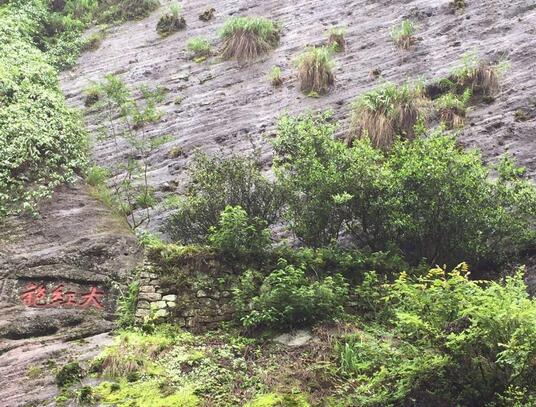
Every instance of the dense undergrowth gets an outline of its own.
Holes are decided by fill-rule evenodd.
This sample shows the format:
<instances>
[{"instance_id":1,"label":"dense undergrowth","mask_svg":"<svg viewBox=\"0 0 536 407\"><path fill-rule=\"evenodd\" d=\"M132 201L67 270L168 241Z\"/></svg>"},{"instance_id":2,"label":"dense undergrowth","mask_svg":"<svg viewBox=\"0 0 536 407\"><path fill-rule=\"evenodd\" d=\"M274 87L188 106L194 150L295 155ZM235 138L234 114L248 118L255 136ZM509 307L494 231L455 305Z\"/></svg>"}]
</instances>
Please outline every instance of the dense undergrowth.
<instances>
[{"instance_id":1,"label":"dense undergrowth","mask_svg":"<svg viewBox=\"0 0 536 407\"><path fill-rule=\"evenodd\" d=\"M87 138L78 113L67 107L58 82L58 70L72 67L81 51L97 46L101 38L99 33L88 37L82 37L83 31L89 24L103 22L108 23L143 17L160 5L156 0L113 0L101 1L93 0L81 1L11 0L0 7L0 41L2 48L0 59L0 168L0 217L25 211L34 212L38 203L42 198L50 196L56 186L73 181L86 165Z\"/></svg>"}]
</instances>

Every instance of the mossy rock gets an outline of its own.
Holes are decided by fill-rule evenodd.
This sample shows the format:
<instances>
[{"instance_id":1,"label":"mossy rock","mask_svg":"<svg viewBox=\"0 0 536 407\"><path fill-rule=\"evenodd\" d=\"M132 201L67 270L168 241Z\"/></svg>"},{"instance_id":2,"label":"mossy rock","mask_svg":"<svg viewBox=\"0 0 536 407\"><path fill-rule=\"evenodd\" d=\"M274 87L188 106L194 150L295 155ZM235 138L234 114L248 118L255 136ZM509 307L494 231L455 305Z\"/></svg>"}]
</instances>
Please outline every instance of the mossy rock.
<instances>
[{"instance_id":1,"label":"mossy rock","mask_svg":"<svg viewBox=\"0 0 536 407\"><path fill-rule=\"evenodd\" d=\"M175 32L182 30L186 28L186 22L183 16L178 16L171 14L167 14L162 16L158 22L156 29L159 35L163 36L167 36Z\"/></svg>"}]
</instances>

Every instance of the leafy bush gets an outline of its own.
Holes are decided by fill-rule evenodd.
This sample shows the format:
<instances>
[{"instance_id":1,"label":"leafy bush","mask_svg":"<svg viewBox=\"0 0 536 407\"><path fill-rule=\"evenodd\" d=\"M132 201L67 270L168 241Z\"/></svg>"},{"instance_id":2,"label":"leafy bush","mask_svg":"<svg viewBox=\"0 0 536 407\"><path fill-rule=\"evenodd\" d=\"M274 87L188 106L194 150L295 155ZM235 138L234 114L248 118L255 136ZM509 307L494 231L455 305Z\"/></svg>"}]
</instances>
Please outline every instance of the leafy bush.
<instances>
[{"instance_id":1,"label":"leafy bush","mask_svg":"<svg viewBox=\"0 0 536 407\"><path fill-rule=\"evenodd\" d=\"M374 146L383 149L389 149L397 136L407 139L413 139L415 135L415 126L424 119L424 112L423 87L419 83L412 85L406 83L400 86L391 83L387 83L360 96L353 105L350 128L347 138L348 142L365 137L370 138Z\"/></svg>"},{"instance_id":2,"label":"leafy bush","mask_svg":"<svg viewBox=\"0 0 536 407\"><path fill-rule=\"evenodd\" d=\"M265 18L259 17L233 17L225 23L221 33L221 37L224 42L222 54L224 59L236 59L240 61L245 61L252 60L262 55L267 53L279 44L279 27L273 22Z\"/></svg>"},{"instance_id":3,"label":"leafy bush","mask_svg":"<svg viewBox=\"0 0 536 407\"><path fill-rule=\"evenodd\" d=\"M206 243L211 227L218 225L221 212L228 206L240 206L253 219L257 218L268 226L272 225L278 218L283 202L283 191L278 184L270 181L262 175L260 163L254 156L244 157L237 156L225 159L198 154L195 158L190 171L190 180L186 192L186 197L177 204L177 210L168 219L165 226L165 231L175 240L184 243Z\"/></svg>"},{"instance_id":4,"label":"leafy bush","mask_svg":"<svg viewBox=\"0 0 536 407\"><path fill-rule=\"evenodd\" d=\"M300 88L303 93L310 95L319 95L327 93L334 82L333 68L333 64L331 56L332 48L325 47L315 48L310 48L297 58L296 63L298 71L298 78L300 82Z\"/></svg>"},{"instance_id":5,"label":"leafy bush","mask_svg":"<svg viewBox=\"0 0 536 407\"><path fill-rule=\"evenodd\" d=\"M262 252L270 245L270 235L269 230L265 228L265 222L257 218L251 220L246 211L239 206L227 206L221 214L219 224L210 228L208 240L212 247L221 250L224 254L232 256L241 256L249 254L257 254Z\"/></svg>"},{"instance_id":6,"label":"leafy bush","mask_svg":"<svg viewBox=\"0 0 536 407\"><path fill-rule=\"evenodd\" d=\"M78 114L66 106L64 97L60 89L56 70L47 61L47 56L32 44L32 36L38 32L46 10L39 2L27 2L23 4L14 3L4 7L0 16L0 40L2 51L0 58L0 172L0 217L23 211L34 211L40 199L50 196L55 187L65 182L73 181L78 171L85 165L87 142L85 132Z\"/></svg>"},{"instance_id":7,"label":"leafy bush","mask_svg":"<svg viewBox=\"0 0 536 407\"><path fill-rule=\"evenodd\" d=\"M362 332L348 337L338 348L343 372L356 380L355 392L351 397L353 403L365 406L380 406L403 405L409 401L424 405L528 405L534 399L536 343L536 301L528 297L521 273L507 278L504 283L471 281L468 277L465 264L448 273L437 267L423 277L409 278L403 273L393 284L382 286L377 295L383 296L385 311L375 324L370 325ZM520 404L503 404L498 401L516 398Z\"/></svg>"},{"instance_id":8,"label":"leafy bush","mask_svg":"<svg viewBox=\"0 0 536 407\"><path fill-rule=\"evenodd\" d=\"M306 245L317 247L326 245L342 236L351 237L354 245L379 250L399 248L410 262L417 263L424 257L432 264L457 264L461 261L501 263L514 257L533 243L535 238L536 190L531 182L522 180L522 171L506 158L498 166L499 177L493 181L478 152L459 150L453 137L438 132L412 142L396 141L388 156L373 148L367 140L356 141L350 149L334 139L335 125L325 117L284 118L280 121L278 138L274 141L276 172L283 189L288 191L286 215L292 230Z\"/></svg>"},{"instance_id":9,"label":"leafy bush","mask_svg":"<svg viewBox=\"0 0 536 407\"><path fill-rule=\"evenodd\" d=\"M304 268L288 264L285 260L281 259L276 270L272 271L266 278L262 279L251 270L246 272L234 292L235 296L235 305L240 319L245 327L256 327L261 326L278 328L279 329L291 326L298 326L331 319L343 313L343 306L347 300L348 290L348 285L340 275L329 276L319 281L314 281L306 277ZM256 282L261 279L261 284L259 288Z\"/></svg>"},{"instance_id":10,"label":"leafy bush","mask_svg":"<svg viewBox=\"0 0 536 407\"><path fill-rule=\"evenodd\" d=\"M416 42L415 31L415 25L412 21L408 20L403 20L399 26L392 29L391 33L391 37L398 48L408 49Z\"/></svg>"}]
</instances>

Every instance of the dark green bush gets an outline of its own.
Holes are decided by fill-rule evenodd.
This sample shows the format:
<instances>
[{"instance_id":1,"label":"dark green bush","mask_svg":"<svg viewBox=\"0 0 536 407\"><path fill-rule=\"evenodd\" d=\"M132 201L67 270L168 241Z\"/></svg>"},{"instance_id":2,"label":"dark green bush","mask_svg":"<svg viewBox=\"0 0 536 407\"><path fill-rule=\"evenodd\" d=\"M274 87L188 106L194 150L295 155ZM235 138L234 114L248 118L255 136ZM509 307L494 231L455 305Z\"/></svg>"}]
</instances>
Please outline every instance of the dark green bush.
<instances>
[{"instance_id":1,"label":"dark green bush","mask_svg":"<svg viewBox=\"0 0 536 407\"><path fill-rule=\"evenodd\" d=\"M382 153L371 146L368 140L359 140L349 149L333 138L335 127L326 117L310 117L300 118L284 118L279 125L279 138L274 142L278 179L289 195L287 216L292 230L308 246L323 246L341 236L351 237L354 245L379 250L399 248L412 263L418 263L423 257L433 264L456 264L465 260L473 263L490 262L497 264L514 257L533 243L535 238L536 190L533 184L522 179L522 171L505 158L498 167L499 176L494 180L477 152L459 150L453 137L435 133L412 142L397 141L389 153Z\"/></svg>"},{"instance_id":2,"label":"dark green bush","mask_svg":"<svg viewBox=\"0 0 536 407\"><path fill-rule=\"evenodd\" d=\"M377 324L367 325L361 333L348 336L338 348L343 374L355 379L355 389L350 398L355 405L372 406L419 405L500 406L529 406L535 400L536 368L534 361L536 357L536 301L528 297L522 274L507 278L504 283L471 281L468 277L466 265L462 264L449 274L438 268L421 277L408 277L404 272L392 285L380 285L372 274L369 301L385 309L378 315Z\"/></svg>"},{"instance_id":3,"label":"dark green bush","mask_svg":"<svg viewBox=\"0 0 536 407\"><path fill-rule=\"evenodd\" d=\"M283 201L283 192L277 184L268 180L261 172L261 165L255 157L233 157L224 159L198 154L190 170L190 181L187 188L185 199L179 203L177 211L171 215L166 224L165 229L174 240L184 243L206 243L210 228L218 224L221 212L228 206L240 206L252 219L256 218L270 226L277 220Z\"/></svg>"},{"instance_id":4,"label":"dark green bush","mask_svg":"<svg viewBox=\"0 0 536 407\"><path fill-rule=\"evenodd\" d=\"M234 291L237 314L244 326L249 328L262 326L279 329L310 324L324 320L328 320L343 314L343 306L348 298L348 283L339 275L329 276L317 281L311 279L306 276L304 267L291 265L281 258L277 268L264 278L258 273L247 271L242 277L238 286Z\"/></svg>"},{"instance_id":5,"label":"dark green bush","mask_svg":"<svg viewBox=\"0 0 536 407\"><path fill-rule=\"evenodd\" d=\"M79 382L83 375L82 369L78 362L73 361L66 364L57 372L55 380L58 387L67 387L76 383Z\"/></svg>"}]
</instances>

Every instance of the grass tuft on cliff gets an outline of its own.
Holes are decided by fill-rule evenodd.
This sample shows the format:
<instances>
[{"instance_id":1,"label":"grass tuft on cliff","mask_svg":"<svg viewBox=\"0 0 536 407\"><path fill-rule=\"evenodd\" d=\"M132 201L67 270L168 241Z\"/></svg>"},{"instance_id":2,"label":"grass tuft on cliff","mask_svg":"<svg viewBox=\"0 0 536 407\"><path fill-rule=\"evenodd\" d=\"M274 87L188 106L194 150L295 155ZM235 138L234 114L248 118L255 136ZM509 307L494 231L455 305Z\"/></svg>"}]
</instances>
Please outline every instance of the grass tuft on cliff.
<instances>
[{"instance_id":1,"label":"grass tuft on cliff","mask_svg":"<svg viewBox=\"0 0 536 407\"><path fill-rule=\"evenodd\" d=\"M415 126L423 115L423 87L419 84L411 85L407 83L399 86L392 83L387 83L360 96L353 104L350 128L347 138L348 142L365 137L369 138L374 146L385 150L390 148L395 140L396 136L406 139L413 139L415 135Z\"/></svg>"},{"instance_id":2,"label":"grass tuft on cliff","mask_svg":"<svg viewBox=\"0 0 536 407\"><path fill-rule=\"evenodd\" d=\"M280 36L277 24L268 19L260 17L234 17L226 22L221 32L221 37L224 41L222 55L223 59L235 59L239 61L251 61L267 53L278 45Z\"/></svg>"},{"instance_id":3,"label":"grass tuft on cliff","mask_svg":"<svg viewBox=\"0 0 536 407\"><path fill-rule=\"evenodd\" d=\"M333 63L331 55L332 50L328 47L322 47L318 48L310 48L297 58L296 63L298 71L298 79L300 82L300 90L307 95L322 95L328 93L334 83L335 79L333 72Z\"/></svg>"}]
</instances>

